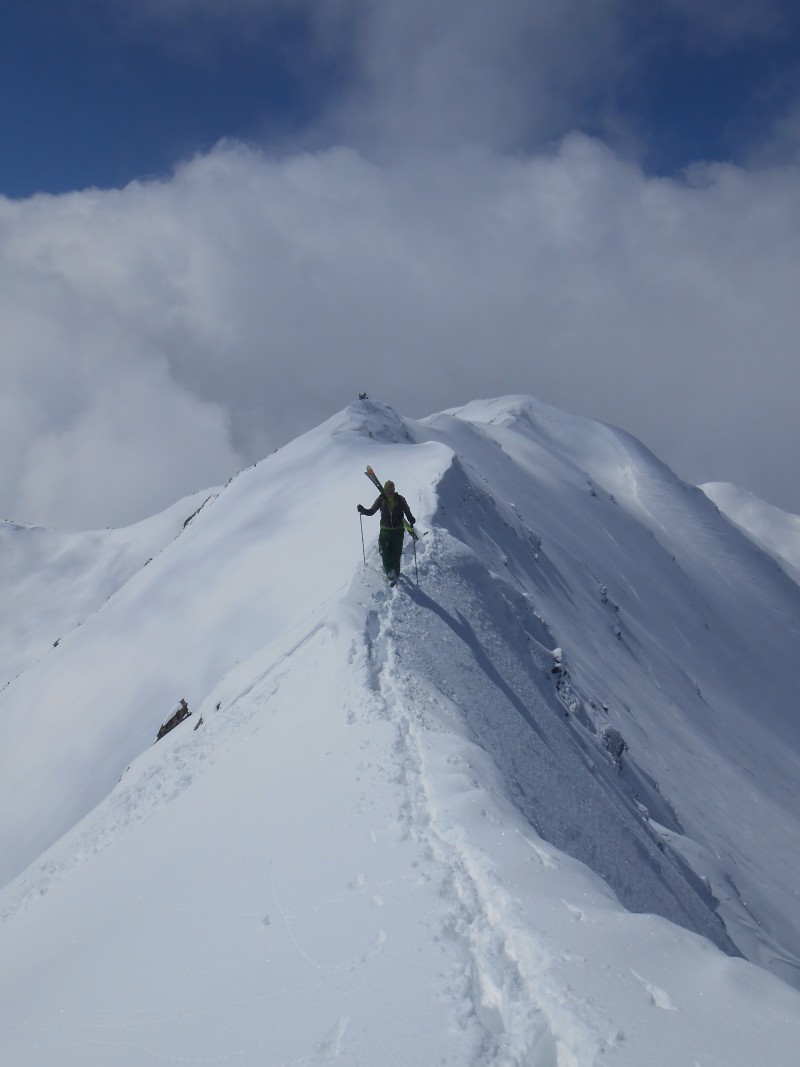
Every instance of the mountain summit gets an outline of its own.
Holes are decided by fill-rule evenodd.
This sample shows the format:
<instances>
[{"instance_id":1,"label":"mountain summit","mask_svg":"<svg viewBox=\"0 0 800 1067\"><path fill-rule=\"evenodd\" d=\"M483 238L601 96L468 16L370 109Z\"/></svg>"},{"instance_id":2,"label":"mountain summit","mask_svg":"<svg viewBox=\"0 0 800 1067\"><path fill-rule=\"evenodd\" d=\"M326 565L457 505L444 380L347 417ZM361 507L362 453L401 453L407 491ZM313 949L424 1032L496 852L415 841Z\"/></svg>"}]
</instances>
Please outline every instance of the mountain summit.
<instances>
[{"instance_id":1,"label":"mountain summit","mask_svg":"<svg viewBox=\"0 0 800 1067\"><path fill-rule=\"evenodd\" d=\"M227 483L128 533L72 535L67 553L57 535L7 524L2 535L28 565L3 569L5 683L0 699L1 1038L15 1067L99 1062L117 1067L175 1060L216 1064L533 1065L752 1063L757 1056L789 1066L800 1034L800 828L796 648L800 625L800 586L696 488L686 485L630 435L524 397L504 397L409 421L384 405L361 400ZM363 519L366 563L355 506L376 496L362 472L368 463L404 495L418 518L417 581L409 545L399 586L390 591L380 574L376 519ZM190 714L154 745L157 733L179 704ZM71 608L48 601L50 588L76 591Z\"/></svg>"}]
</instances>

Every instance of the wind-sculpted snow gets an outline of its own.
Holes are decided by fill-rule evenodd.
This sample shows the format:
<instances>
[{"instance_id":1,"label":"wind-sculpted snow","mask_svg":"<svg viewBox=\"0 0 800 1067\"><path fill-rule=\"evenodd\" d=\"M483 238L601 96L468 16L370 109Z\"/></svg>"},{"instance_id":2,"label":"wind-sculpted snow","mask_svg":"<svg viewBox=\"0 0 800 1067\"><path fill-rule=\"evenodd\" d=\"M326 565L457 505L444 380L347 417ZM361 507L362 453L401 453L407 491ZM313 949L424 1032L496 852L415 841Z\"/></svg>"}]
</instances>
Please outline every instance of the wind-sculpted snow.
<instances>
[{"instance_id":1,"label":"wind-sculpted snow","mask_svg":"<svg viewBox=\"0 0 800 1067\"><path fill-rule=\"evenodd\" d=\"M713 898L696 877L688 881L684 864L664 844L621 779L618 761L607 752L591 726L580 699L569 700L562 675L553 676L552 643L528 600L488 573L464 547L439 530L429 550L432 571L424 589L411 588L396 609L408 638L397 658L410 692L408 704L459 722L465 734L492 758L515 806L542 837L599 872L630 910L656 913L706 935L728 952L737 953L713 909ZM444 500L448 494L446 475L442 485Z\"/></svg>"},{"instance_id":2,"label":"wind-sculpted snow","mask_svg":"<svg viewBox=\"0 0 800 1067\"><path fill-rule=\"evenodd\" d=\"M800 995L738 952L793 980L798 855L792 669L780 662L762 671L761 656L787 656L799 618L797 587L696 494L628 438L522 398L509 397L413 423L374 403L360 403L233 480L159 555L0 695L2 861L10 881L0 896L0 1048L13 1067L143 1066L176 1062L283 1066L335 1062L354 1067L682 1067L686 1064L793 1065L800 1036ZM418 585L409 546L399 587L389 592L380 574L374 526L365 518L366 566L354 504L373 495L362 471L368 461L406 495L419 518ZM181 697L193 713L154 746L158 725Z\"/></svg>"},{"instance_id":3,"label":"wind-sculpted snow","mask_svg":"<svg viewBox=\"0 0 800 1067\"><path fill-rule=\"evenodd\" d=\"M627 767L658 787L647 796L639 785L632 792L659 824L666 809L679 819L678 836L663 839L680 850L720 903L718 909L737 948L796 984L800 979L799 907L793 889L799 879L800 831L797 815L797 783L800 778L800 721L794 711L796 687L796 646L800 633L800 590L771 560L731 527L701 491L685 485L637 442L621 432L554 410L527 397L475 404L427 420L427 438L446 440L456 452L463 476L450 495L440 493L437 520L474 551L477 560L529 597L564 652L571 682L595 730L612 724L628 742Z\"/></svg>"},{"instance_id":4,"label":"wind-sculpted snow","mask_svg":"<svg viewBox=\"0 0 800 1067\"><path fill-rule=\"evenodd\" d=\"M780 565L795 581L800 582L800 516L788 514L730 483L709 483L700 487L724 515L766 552L773 556Z\"/></svg>"}]
</instances>

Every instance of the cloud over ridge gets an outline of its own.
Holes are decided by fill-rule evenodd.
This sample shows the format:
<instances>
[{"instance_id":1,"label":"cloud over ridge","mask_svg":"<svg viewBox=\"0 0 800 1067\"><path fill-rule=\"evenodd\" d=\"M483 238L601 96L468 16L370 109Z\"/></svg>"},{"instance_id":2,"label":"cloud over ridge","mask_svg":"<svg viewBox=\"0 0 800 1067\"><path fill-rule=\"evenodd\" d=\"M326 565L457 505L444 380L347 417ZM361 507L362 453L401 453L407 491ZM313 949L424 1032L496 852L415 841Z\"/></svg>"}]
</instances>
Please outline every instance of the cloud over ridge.
<instances>
[{"instance_id":1,"label":"cloud over ridge","mask_svg":"<svg viewBox=\"0 0 800 1067\"><path fill-rule=\"evenodd\" d=\"M690 480L736 480L781 506L800 511L800 488L775 470L774 457L796 453L800 442L793 406L797 392L800 184L793 166L751 172L731 165L701 166L682 179L653 178L593 138L573 133L547 149L516 158L481 148L409 153L380 165L350 147L276 157L232 141L198 155L165 180L132 183L124 189L0 202L0 268L6 385L0 424L5 454L19 457L0 476L0 512L19 520L69 527L131 522L198 488L218 483L366 390L412 416L482 396L525 391L567 408L625 426Z\"/></svg>"}]
</instances>

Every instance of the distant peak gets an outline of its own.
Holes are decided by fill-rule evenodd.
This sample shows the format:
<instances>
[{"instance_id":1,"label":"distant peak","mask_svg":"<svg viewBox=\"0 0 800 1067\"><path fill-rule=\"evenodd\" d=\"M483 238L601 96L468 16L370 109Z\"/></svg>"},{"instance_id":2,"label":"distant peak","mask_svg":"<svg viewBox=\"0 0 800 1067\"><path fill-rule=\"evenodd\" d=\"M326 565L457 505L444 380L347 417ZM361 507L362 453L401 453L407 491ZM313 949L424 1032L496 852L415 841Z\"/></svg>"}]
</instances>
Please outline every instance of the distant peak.
<instances>
[{"instance_id":1,"label":"distant peak","mask_svg":"<svg viewBox=\"0 0 800 1067\"><path fill-rule=\"evenodd\" d=\"M407 421L388 405L367 398L356 400L323 426L331 435L354 434L386 443L401 443L413 441L414 438Z\"/></svg>"}]
</instances>

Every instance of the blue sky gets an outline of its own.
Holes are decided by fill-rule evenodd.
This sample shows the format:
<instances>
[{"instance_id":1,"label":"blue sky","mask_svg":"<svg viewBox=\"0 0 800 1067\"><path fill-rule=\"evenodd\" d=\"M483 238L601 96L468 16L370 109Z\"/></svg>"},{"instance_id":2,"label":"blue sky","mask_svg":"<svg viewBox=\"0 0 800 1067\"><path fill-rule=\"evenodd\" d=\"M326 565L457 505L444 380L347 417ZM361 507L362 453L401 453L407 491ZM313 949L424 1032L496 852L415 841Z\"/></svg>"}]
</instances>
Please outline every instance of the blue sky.
<instances>
[{"instance_id":1,"label":"blue sky","mask_svg":"<svg viewBox=\"0 0 800 1067\"><path fill-rule=\"evenodd\" d=\"M137 178L168 173L173 165L227 136L278 149L296 139L360 141L344 122L327 131L321 123L363 79L364 71L340 26L326 38L307 5L288 3L175 4L166 0L160 10L133 2L127 9L113 0L30 0L3 5L0 15L0 111L4 148L0 162L0 191L11 198L97 186L115 187ZM548 120L521 126L502 147L526 152L577 127L638 158L650 173L671 174L696 161L745 161L771 138L775 127L800 101L800 4L741 4L734 0L729 6L740 11L738 23L708 14L705 19L687 13L686 5L660 2L605 5L613 45L597 70L590 64L583 85L569 70L562 88L567 100L556 103ZM499 5L497 18L508 17L511 31L520 5ZM525 73L512 66L511 75L521 96L527 89ZM567 31L556 42L565 51L573 46ZM585 50L588 43L576 32L575 51ZM454 4L447 15L457 20L460 5ZM584 14L579 3L573 18Z\"/></svg>"},{"instance_id":2,"label":"blue sky","mask_svg":"<svg viewBox=\"0 0 800 1067\"><path fill-rule=\"evenodd\" d=\"M120 21L112 5L76 5L50 0L35 0L4 5L0 14L0 97L5 145L0 172L0 189L6 196L23 197L38 192L56 193L88 186L115 187L134 179L168 172L174 164L225 137L257 138L266 144L306 125L318 106L316 96L326 92L324 84L291 69L309 53L302 18L287 18L251 39L238 34L216 34L215 18L205 25L196 44L183 26L157 24L131 25Z\"/></svg>"},{"instance_id":3,"label":"blue sky","mask_svg":"<svg viewBox=\"0 0 800 1067\"><path fill-rule=\"evenodd\" d=\"M132 522L228 477L343 407L362 391L414 418L484 397L523 393L631 431L689 482L730 481L785 509L800 513L800 423L795 412L800 383L800 6L796 0L264 0L29 0L0 8L0 373L0 515L26 522L87 528Z\"/></svg>"}]
</instances>

